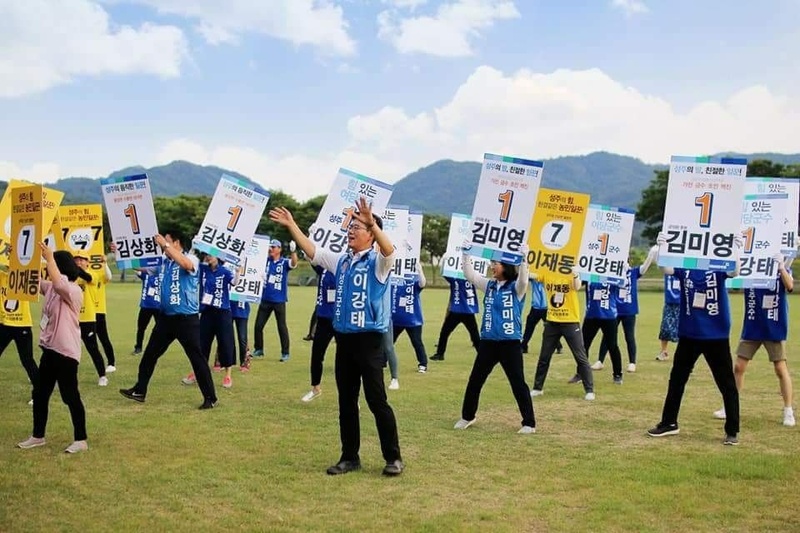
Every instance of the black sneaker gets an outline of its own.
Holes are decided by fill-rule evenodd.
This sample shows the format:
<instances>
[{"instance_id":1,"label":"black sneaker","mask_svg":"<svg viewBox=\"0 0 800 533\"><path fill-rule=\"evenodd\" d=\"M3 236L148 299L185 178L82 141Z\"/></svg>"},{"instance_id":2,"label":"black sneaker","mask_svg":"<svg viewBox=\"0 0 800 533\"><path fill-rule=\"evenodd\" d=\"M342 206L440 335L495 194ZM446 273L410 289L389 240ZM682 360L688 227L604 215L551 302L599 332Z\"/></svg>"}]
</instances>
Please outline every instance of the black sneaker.
<instances>
[{"instance_id":1,"label":"black sneaker","mask_svg":"<svg viewBox=\"0 0 800 533\"><path fill-rule=\"evenodd\" d=\"M119 389L120 394L126 398L136 401L140 403L145 403L145 395L141 393L136 391L134 387L129 389Z\"/></svg>"},{"instance_id":2,"label":"black sneaker","mask_svg":"<svg viewBox=\"0 0 800 533\"><path fill-rule=\"evenodd\" d=\"M555 351L556 356L557 355L561 355L563 352L563 348L561 347L557 347Z\"/></svg>"},{"instance_id":3,"label":"black sneaker","mask_svg":"<svg viewBox=\"0 0 800 533\"><path fill-rule=\"evenodd\" d=\"M723 441L723 445L734 446L738 446L739 444L738 437L734 435L726 435Z\"/></svg>"},{"instance_id":4,"label":"black sneaker","mask_svg":"<svg viewBox=\"0 0 800 533\"><path fill-rule=\"evenodd\" d=\"M574 384L581 383L582 381L582 379L580 375L579 374L575 374L572 378L569 379L567 383L570 384Z\"/></svg>"},{"instance_id":5,"label":"black sneaker","mask_svg":"<svg viewBox=\"0 0 800 533\"><path fill-rule=\"evenodd\" d=\"M445 357L437 353L428 358L430 359L428 360L437 361L443 361Z\"/></svg>"},{"instance_id":6,"label":"black sneaker","mask_svg":"<svg viewBox=\"0 0 800 533\"><path fill-rule=\"evenodd\" d=\"M313 341L314 337L311 335L307 335L301 340L306 341Z\"/></svg>"},{"instance_id":7,"label":"black sneaker","mask_svg":"<svg viewBox=\"0 0 800 533\"><path fill-rule=\"evenodd\" d=\"M395 460L395 461L387 463L382 472L383 476L389 476L391 477L400 475L404 469L404 463L400 460Z\"/></svg>"},{"instance_id":8,"label":"black sneaker","mask_svg":"<svg viewBox=\"0 0 800 533\"><path fill-rule=\"evenodd\" d=\"M200 410L205 410L212 409L216 406L217 402L209 399L205 399L203 403L197 408Z\"/></svg>"},{"instance_id":9,"label":"black sneaker","mask_svg":"<svg viewBox=\"0 0 800 533\"><path fill-rule=\"evenodd\" d=\"M140 347L134 347L133 352L132 350L131 355L138 356L142 354L142 348Z\"/></svg>"},{"instance_id":10,"label":"black sneaker","mask_svg":"<svg viewBox=\"0 0 800 533\"><path fill-rule=\"evenodd\" d=\"M660 424L655 427L651 429L647 432L649 436L654 437L663 437L668 436L675 435L679 434L680 430L677 424L662 425Z\"/></svg>"},{"instance_id":11,"label":"black sneaker","mask_svg":"<svg viewBox=\"0 0 800 533\"><path fill-rule=\"evenodd\" d=\"M345 461L343 460L327 469L326 472L329 475L340 475L348 473L352 471L356 471L361 469L360 461Z\"/></svg>"},{"instance_id":12,"label":"black sneaker","mask_svg":"<svg viewBox=\"0 0 800 533\"><path fill-rule=\"evenodd\" d=\"M529 350L528 345L523 344L521 347L522 351L523 354L527 354Z\"/></svg>"}]
</instances>

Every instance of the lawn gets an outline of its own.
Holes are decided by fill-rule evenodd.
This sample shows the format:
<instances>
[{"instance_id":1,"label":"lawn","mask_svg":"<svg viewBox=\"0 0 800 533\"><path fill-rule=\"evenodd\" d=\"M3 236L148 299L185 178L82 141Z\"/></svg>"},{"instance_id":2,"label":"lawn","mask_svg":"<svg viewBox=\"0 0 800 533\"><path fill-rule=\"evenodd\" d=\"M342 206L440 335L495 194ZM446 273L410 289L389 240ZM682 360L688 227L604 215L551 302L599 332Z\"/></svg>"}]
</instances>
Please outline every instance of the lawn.
<instances>
[{"instance_id":1,"label":"lawn","mask_svg":"<svg viewBox=\"0 0 800 533\"><path fill-rule=\"evenodd\" d=\"M68 412L56 393L52 400L46 447L19 451L14 444L31 434L28 382L12 345L0 360L0 401L5 406L0 427L0 531L333 531L799 531L796 488L800 483L797 428L783 428L777 380L763 350L750 366L742 399L742 429L739 448L721 446L722 424L710 416L722 403L706 366L701 360L687 388L680 420L680 436L653 440L644 433L658 421L671 364L655 362L662 296L654 291L641 294L638 372L626 375L623 386L613 386L610 367L595 373L597 401L585 402L580 386L566 384L575 367L570 355L555 356L543 397L536 398L537 435L517 435L521 418L499 366L484 387L477 423L465 431L453 431L473 356L465 330L453 333L445 362L431 362L428 374L418 374L408 338L398 340L401 389L388 395L397 415L406 472L394 480L380 476L383 464L372 417L362 400L362 471L338 477L325 476L325 469L339 457L336 393L333 378L333 349L328 350L322 395L307 405L299 401L308 388L309 343L303 341L313 303L313 287L290 287L289 326L292 340L291 361L280 364L274 318L265 329L268 357L254 362L250 374L235 373L233 389L221 389L222 374L214 374L221 403L212 411L197 411L202 398L196 387L180 385L190 365L176 343L159 362L145 405L123 399L116 389L133 385L139 359L132 354L139 284L118 282L108 290L110 331L118 353L118 369L107 388L98 387L96 374L86 353L78 376L87 411L90 451L72 457L61 452L72 439ZM423 293L426 347L432 355L447 300L447 290L431 289ZM528 385L532 383L541 331L537 331L525 360ZM798 326L793 320L789 346L790 363L796 378ZM742 296L732 295L735 338L740 331Z\"/></svg>"}]
</instances>

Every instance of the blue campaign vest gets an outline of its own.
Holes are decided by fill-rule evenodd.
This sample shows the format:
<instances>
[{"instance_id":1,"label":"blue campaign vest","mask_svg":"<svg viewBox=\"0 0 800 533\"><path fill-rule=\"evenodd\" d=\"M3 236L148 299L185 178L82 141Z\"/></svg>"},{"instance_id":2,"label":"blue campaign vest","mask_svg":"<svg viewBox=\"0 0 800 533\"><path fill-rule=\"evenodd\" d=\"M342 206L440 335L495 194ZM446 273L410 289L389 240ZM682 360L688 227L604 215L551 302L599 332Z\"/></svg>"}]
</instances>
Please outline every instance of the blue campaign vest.
<instances>
[{"instance_id":1,"label":"blue campaign vest","mask_svg":"<svg viewBox=\"0 0 800 533\"><path fill-rule=\"evenodd\" d=\"M681 290L679 324L679 336L688 338L712 340L725 339L729 338L731 324L729 302L725 282L728 275L724 272L675 269L674 277L680 281Z\"/></svg>"},{"instance_id":2,"label":"blue campaign vest","mask_svg":"<svg viewBox=\"0 0 800 533\"><path fill-rule=\"evenodd\" d=\"M199 313L199 297L198 293L199 277L199 264L195 262L198 267L191 273L183 269L173 260L165 257L159 270L161 295L161 311L167 315L190 315Z\"/></svg>"},{"instance_id":3,"label":"blue campaign vest","mask_svg":"<svg viewBox=\"0 0 800 533\"><path fill-rule=\"evenodd\" d=\"M747 288L744 293L744 312L743 327L741 336L742 340L763 341L783 341L787 339L788 329L788 300L786 296L786 290L779 276L774 290Z\"/></svg>"},{"instance_id":4,"label":"blue campaign vest","mask_svg":"<svg viewBox=\"0 0 800 533\"><path fill-rule=\"evenodd\" d=\"M291 263L290 259L281 257L274 261L269 257L266 264L266 280L261 298L262 302L277 303L284 303L288 301L288 275Z\"/></svg>"},{"instance_id":5,"label":"blue campaign vest","mask_svg":"<svg viewBox=\"0 0 800 533\"><path fill-rule=\"evenodd\" d=\"M675 286L677 281L674 275L664 275L664 300L665 304L680 304L681 298L681 288Z\"/></svg>"},{"instance_id":6,"label":"blue campaign vest","mask_svg":"<svg viewBox=\"0 0 800 533\"><path fill-rule=\"evenodd\" d=\"M200 274L202 291L200 297L200 308L201 312L208 307L212 307L218 309L230 309L229 289L234 277L233 273L229 269L219 265L215 271L212 271L210 266L206 264L200 264Z\"/></svg>"},{"instance_id":7,"label":"blue campaign vest","mask_svg":"<svg viewBox=\"0 0 800 533\"><path fill-rule=\"evenodd\" d=\"M160 309L160 289L159 277L156 273L152 274L148 274L147 272L140 272L136 274L142 281L142 287L140 299L140 307L146 309Z\"/></svg>"},{"instance_id":8,"label":"blue campaign vest","mask_svg":"<svg viewBox=\"0 0 800 533\"><path fill-rule=\"evenodd\" d=\"M617 286L607 283L598 283L594 282L586 285L586 311L585 318L607 320L613 320L617 318L617 308L618 290Z\"/></svg>"},{"instance_id":9,"label":"blue campaign vest","mask_svg":"<svg viewBox=\"0 0 800 533\"><path fill-rule=\"evenodd\" d=\"M236 319L240 318L247 319L249 318L250 310L250 306L248 302L244 301L232 301L231 304L232 318Z\"/></svg>"},{"instance_id":10,"label":"blue campaign vest","mask_svg":"<svg viewBox=\"0 0 800 533\"><path fill-rule=\"evenodd\" d=\"M456 278L445 277L450 286L450 292L449 309L452 313L465 314L474 314L478 312L477 294L475 288L469 281Z\"/></svg>"},{"instance_id":11,"label":"blue campaign vest","mask_svg":"<svg viewBox=\"0 0 800 533\"><path fill-rule=\"evenodd\" d=\"M421 307L420 294L422 290L417 280L401 279L392 283L392 320L393 326L406 327L414 327L423 325L424 320Z\"/></svg>"},{"instance_id":12,"label":"blue campaign vest","mask_svg":"<svg viewBox=\"0 0 800 533\"><path fill-rule=\"evenodd\" d=\"M544 310L548 309L547 298L543 282L533 280L530 282L531 286L531 309Z\"/></svg>"},{"instance_id":13,"label":"blue campaign vest","mask_svg":"<svg viewBox=\"0 0 800 533\"><path fill-rule=\"evenodd\" d=\"M621 287L618 287L617 296L617 310L618 316L630 316L639 314L638 299L638 281L641 276L641 271L639 267L634 267L627 270L625 281Z\"/></svg>"},{"instance_id":14,"label":"blue campaign vest","mask_svg":"<svg viewBox=\"0 0 800 533\"><path fill-rule=\"evenodd\" d=\"M370 250L357 260L348 253L339 259L336 272L336 304L333 322L334 331L341 333L381 332L388 331L391 315L391 294L388 290L389 279L382 283L375 276L377 254L376 250Z\"/></svg>"},{"instance_id":15,"label":"blue campaign vest","mask_svg":"<svg viewBox=\"0 0 800 533\"><path fill-rule=\"evenodd\" d=\"M484 310L480 333L481 339L499 341L522 340L522 317L525 298L518 299L515 288L516 281L505 282L499 289L497 280L492 280L488 282L484 299Z\"/></svg>"},{"instance_id":16,"label":"blue campaign vest","mask_svg":"<svg viewBox=\"0 0 800 533\"><path fill-rule=\"evenodd\" d=\"M336 293L336 277L330 272L319 266L313 267L318 276L318 281L316 301L316 313L318 317L332 319L335 313Z\"/></svg>"}]
</instances>

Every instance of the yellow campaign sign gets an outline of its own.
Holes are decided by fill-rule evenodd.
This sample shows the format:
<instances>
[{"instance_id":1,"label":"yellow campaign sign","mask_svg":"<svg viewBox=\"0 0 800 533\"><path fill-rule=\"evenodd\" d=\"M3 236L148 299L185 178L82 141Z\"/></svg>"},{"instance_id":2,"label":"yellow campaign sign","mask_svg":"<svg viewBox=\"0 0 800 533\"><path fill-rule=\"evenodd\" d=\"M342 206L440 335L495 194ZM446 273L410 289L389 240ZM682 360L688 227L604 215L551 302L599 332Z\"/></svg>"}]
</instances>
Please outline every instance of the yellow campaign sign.
<instances>
[{"instance_id":1,"label":"yellow campaign sign","mask_svg":"<svg viewBox=\"0 0 800 533\"><path fill-rule=\"evenodd\" d=\"M103 269L104 246L102 216L102 204L87 204L85 205L75 205L61 206L58 211L58 215L62 228L62 234L66 250L75 255L79 255L89 258L89 269L98 270Z\"/></svg>"},{"instance_id":2,"label":"yellow campaign sign","mask_svg":"<svg viewBox=\"0 0 800 533\"><path fill-rule=\"evenodd\" d=\"M31 183L21 180L11 179L0 204L0 265L7 265L8 261L5 253L3 253L10 238L11 225L11 193L14 189L32 185ZM49 228L57 213L64 196L63 192L45 187L42 187L43 228Z\"/></svg>"},{"instance_id":3,"label":"yellow campaign sign","mask_svg":"<svg viewBox=\"0 0 800 533\"><path fill-rule=\"evenodd\" d=\"M13 188L11 193L10 214L10 236L11 248L8 279L8 298L24 301L37 301L39 292L39 281L41 254L39 244L42 240L42 203L43 193L41 185L27 185Z\"/></svg>"},{"instance_id":4,"label":"yellow campaign sign","mask_svg":"<svg viewBox=\"0 0 800 533\"><path fill-rule=\"evenodd\" d=\"M591 198L588 194L540 188L531 224L528 243L530 250L528 257L529 272L538 274L555 273L568 275L577 264L585 220Z\"/></svg>"}]
</instances>

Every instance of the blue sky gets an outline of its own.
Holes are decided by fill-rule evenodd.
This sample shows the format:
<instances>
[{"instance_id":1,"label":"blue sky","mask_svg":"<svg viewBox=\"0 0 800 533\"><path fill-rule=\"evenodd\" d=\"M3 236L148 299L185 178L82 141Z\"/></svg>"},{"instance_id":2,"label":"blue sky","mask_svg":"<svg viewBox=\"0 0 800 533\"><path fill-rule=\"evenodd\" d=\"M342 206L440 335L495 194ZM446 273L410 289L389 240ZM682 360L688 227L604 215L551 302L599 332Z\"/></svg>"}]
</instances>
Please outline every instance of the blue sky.
<instances>
[{"instance_id":1,"label":"blue sky","mask_svg":"<svg viewBox=\"0 0 800 533\"><path fill-rule=\"evenodd\" d=\"M302 198L324 193L340 165L391 182L438 159L479 160L485 150L534 159L607 150L653 161L667 161L671 153L702 154L726 150L800 152L796 133L800 122L799 1L637 0L348 0L6 0L0 6L0 176L50 181L63 176L101 176L134 163L150 166L180 159L226 167Z\"/></svg>"}]
</instances>

